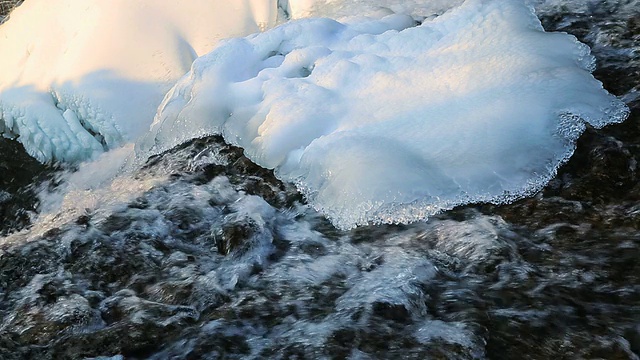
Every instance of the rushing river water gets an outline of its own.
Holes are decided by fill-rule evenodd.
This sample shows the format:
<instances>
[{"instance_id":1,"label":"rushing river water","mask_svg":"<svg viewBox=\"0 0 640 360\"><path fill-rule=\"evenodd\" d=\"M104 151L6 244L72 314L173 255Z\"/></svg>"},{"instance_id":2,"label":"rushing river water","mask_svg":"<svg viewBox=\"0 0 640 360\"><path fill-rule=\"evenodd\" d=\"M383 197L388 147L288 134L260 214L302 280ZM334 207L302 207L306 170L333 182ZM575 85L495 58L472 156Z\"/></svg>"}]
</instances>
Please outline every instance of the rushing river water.
<instances>
[{"instance_id":1,"label":"rushing river water","mask_svg":"<svg viewBox=\"0 0 640 360\"><path fill-rule=\"evenodd\" d=\"M360 227L351 231L340 231L306 205L294 188L277 180L270 171L258 167L217 136L195 140L153 158L132 174L116 176L108 186L73 190L74 176L64 167L43 166L30 158L16 142L0 138L0 345L0 359L43 359L109 357L131 359L267 358L436 359L637 359L640 355L640 186L637 161L640 157L640 5L635 1L539 2L537 10L546 29L569 32L590 46L599 63L595 75L614 95L621 96L633 112L626 122L599 130L588 129L579 140L577 151L552 182L536 196L505 206L482 205L462 207L413 225ZM48 213L49 202L64 201L61 209Z\"/></svg>"}]
</instances>

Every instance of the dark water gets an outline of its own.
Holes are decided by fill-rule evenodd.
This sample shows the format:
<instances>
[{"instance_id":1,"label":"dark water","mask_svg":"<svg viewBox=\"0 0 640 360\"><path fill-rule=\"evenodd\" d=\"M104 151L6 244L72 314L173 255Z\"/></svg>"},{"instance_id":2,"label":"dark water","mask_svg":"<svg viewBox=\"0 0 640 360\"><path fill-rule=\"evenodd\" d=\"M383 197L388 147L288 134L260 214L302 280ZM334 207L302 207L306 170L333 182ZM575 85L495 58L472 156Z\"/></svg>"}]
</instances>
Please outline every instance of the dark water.
<instances>
[{"instance_id":1,"label":"dark water","mask_svg":"<svg viewBox=\"0 0 640 360\"><path fill-rule=\"evenodd\" d=\"M109 357L166 359L233 358L472 359L638 359L640 352L640 186L637 161L640 157L640 6L632 1L543 3L538 10L546 29L570 32L591 46L598 60L596 75L610 92L624 98L633 112L627 122L600 130L589 129L580 139L576 153L539 195L507 206L478 205L457 209L422 224L364 227L348 232L337 231L324 219L304 206L298 193L215 137L196 140L149 161L144 167L108 188L104 194L89 192L100 203L84 212L61 212L36 220L30 228L30 212L39 207L36 195L44 187L64 186L65 176L52 180L64 171L32 162L14 141L0 140L0 212L4 237L0 242L0 359ZM104 199L117 198L124 193L136 194L133 198L107 203Z\"/></svg>"}]
</instances>

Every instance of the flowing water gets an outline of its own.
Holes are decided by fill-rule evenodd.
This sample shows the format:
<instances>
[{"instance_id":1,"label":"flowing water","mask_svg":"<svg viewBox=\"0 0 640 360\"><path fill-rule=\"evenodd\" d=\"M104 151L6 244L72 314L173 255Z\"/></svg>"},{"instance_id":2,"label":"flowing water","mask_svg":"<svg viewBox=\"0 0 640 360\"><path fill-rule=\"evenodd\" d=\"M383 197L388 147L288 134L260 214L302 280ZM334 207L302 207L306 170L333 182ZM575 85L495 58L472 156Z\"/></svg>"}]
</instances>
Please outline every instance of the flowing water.
<instances>
[{"instance_id":1,"label":"flowing water","mask_svg":"<svg viewBox=\"0 0 640 360\"><path fill-rule=\"evenodd\" d=\"M627 121L601 130L586 129L572 158L541 193L510 205L469 205L411 225L366 226L342 232L308 206L296 190L246 159L241 151L215 136L191 141L148 160L144 166L110 178L107 183L92 184L82 175L60 166L44 166L31 159L16 142L0 138L0 271L0 359L110 358L117 359L283 358L420 359L637 359L640 355L640 192L637 161L640 157L640 3L624 1L538 1L536 8L546 30L570 32L590 46L599 63L595 75L611 93L622 97L633 112Z\"/></svg>"}]
</instances>

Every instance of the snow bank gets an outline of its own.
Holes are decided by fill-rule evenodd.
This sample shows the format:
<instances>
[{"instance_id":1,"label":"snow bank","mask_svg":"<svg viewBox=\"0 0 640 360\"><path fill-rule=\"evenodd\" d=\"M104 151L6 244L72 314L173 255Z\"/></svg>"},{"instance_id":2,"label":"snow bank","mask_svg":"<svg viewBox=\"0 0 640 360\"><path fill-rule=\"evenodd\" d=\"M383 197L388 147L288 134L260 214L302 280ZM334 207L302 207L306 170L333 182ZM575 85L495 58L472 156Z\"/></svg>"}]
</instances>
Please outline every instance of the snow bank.
<instances>
[{"instance_id":1,"label":"snow bank","mask_svg":"<svg viewBox=\"0 0 640 360\"><path fill-rule=\"evenodd\" d=\"M329 19L307 19L291 22L261 34L224 41L213 51L195 61L189 74L180 80L164 99L151 131L137 145L141 157L163 151L191 138L220 132L229 142L243 147L248 157L262 166L273 169L282 180L294 182L314 207L327 215L341 229L367 223L395 223L415 221L468 202L505 202L537 192L555 173L557 167L573 153L574 142L587 123L597 127L624 120L628 112L624 104L606 92L590 73L595 65L587 47L568 34L544 32L532 9L519 0L468 0L461 5L414 27L416 16L390 15L377 20L360 17L337 22ZM314 11L313 1L301 0L299 12ZM348 2L322 1L339 9ZM386 11L373 11L372 16L383 16Z\"/></svg>"},{"instance_id":2,"label":"snow bank","mask_svg":"<svg viewBox=\"0 0 640 360\"><path fill-rule=\"evenodd\" d=\"M13 12L9 21L0 27L0 134L18 139L31 155L44 162L54 159L73 162L93 157L104 150L135 139L148 128L164 95L177 80L188 71L194 59L210 50L222 38L246 35L274 25L276 21L277 0L245 0L227 1L193 0L186 1L164 0L29 0Z\"/></svg>"}]
</instances>

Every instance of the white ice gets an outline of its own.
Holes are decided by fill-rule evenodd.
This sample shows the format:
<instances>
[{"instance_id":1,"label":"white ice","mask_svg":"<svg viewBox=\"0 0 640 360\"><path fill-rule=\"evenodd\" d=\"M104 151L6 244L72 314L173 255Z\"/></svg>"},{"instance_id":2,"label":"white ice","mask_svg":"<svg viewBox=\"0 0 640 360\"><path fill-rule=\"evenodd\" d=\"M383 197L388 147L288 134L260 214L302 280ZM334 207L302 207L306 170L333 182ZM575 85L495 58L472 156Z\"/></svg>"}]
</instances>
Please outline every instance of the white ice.
<instances>
[{"instance_id":1,"label":"white ice","mask_svg":"<svg viewBox=\"0 0 640 360\"><path fill-rule=\"evenodd\" d=\"M591 75L595 62L587 47L568 34L544 32L532 9L521 0L432 0L238 0L223 2L196 0L185 3L167 0L83 0L30 0L16 10L0 28L0 134L18 139L37 160L78 162L137 139L137 153L142 159L195 137L221 133L227 141L243 147L248 157L262 166L274 169L278 178L295 183L313 207L327 215L338 228L350 228L359 224L411 222L471 201L503 203L538 191L573 152L575 141L587 123L597 127L624 120L628 112L623 103L606 92ZM301 19L258 34L282 21L282 14ZM228 38L254 33L246 38Z\"/></svg>"},{"instance_id":2,"label":"white ice","mask_svg":"<svg viewBox=\"0 0 640 360\"><path fill-rule=\"evenodd\" d=\"M595 64L588 47L566 33L545 33L531 8L522 1L506 0L491 1L469 0L435 18L424 14L424 23L415 27L416 13L396 14L388 7L338 21L322 18L298 20L247 38L226 40L212 52L195 60L190 73L181 79L163 101L150 132L137 145L142 156L163 151L191 138L212 134L222 134L228 142L243 147L247 156L261 166L272 168L282 180L294 182L316 209L325 213L340 229L368 223L395 223L415 221L471 201L500 203L528 195L540 189L555 173L558 166L573 153L574 142L587 124L597 127L624 120L628 112L624 104L603 89L601 83L591 76ZM304 1L299 14L313 15L321 2L333 13L359 1Z\"/></svg>"},{"instance_id":3,"label":"white ice","mask_svg":"<svg viewBox=\"0 0 640 360\"><path fill-rule=\"evenodd\" d=\"M0 27L0 135L17 138L32 156L43 162L54 160L74 162L94 157L103 151L134 140L148 128L164 95L178 79L188 71L194 59L211 50L221 38L247 35L274 25L277 17L277 0L247 0L225 1L195 0L184 1L164 0L29 0L10 14L10 19Z\"/></svg>"},{"instance_id":4,"label":"white ice","mask_svg":"<svg viewBox=\"0 0 640 360\"><path fill-rule=\"evenodd\" d=\"M418 20L435 17L454 7L458 6L465 0L287 0L283 0L280 4L284 11L288 13L291 18L296 19L307 17L327 17L337 19L356 16L372 16L391 13L409 15Z\"/></svg>"}]
</instances>

